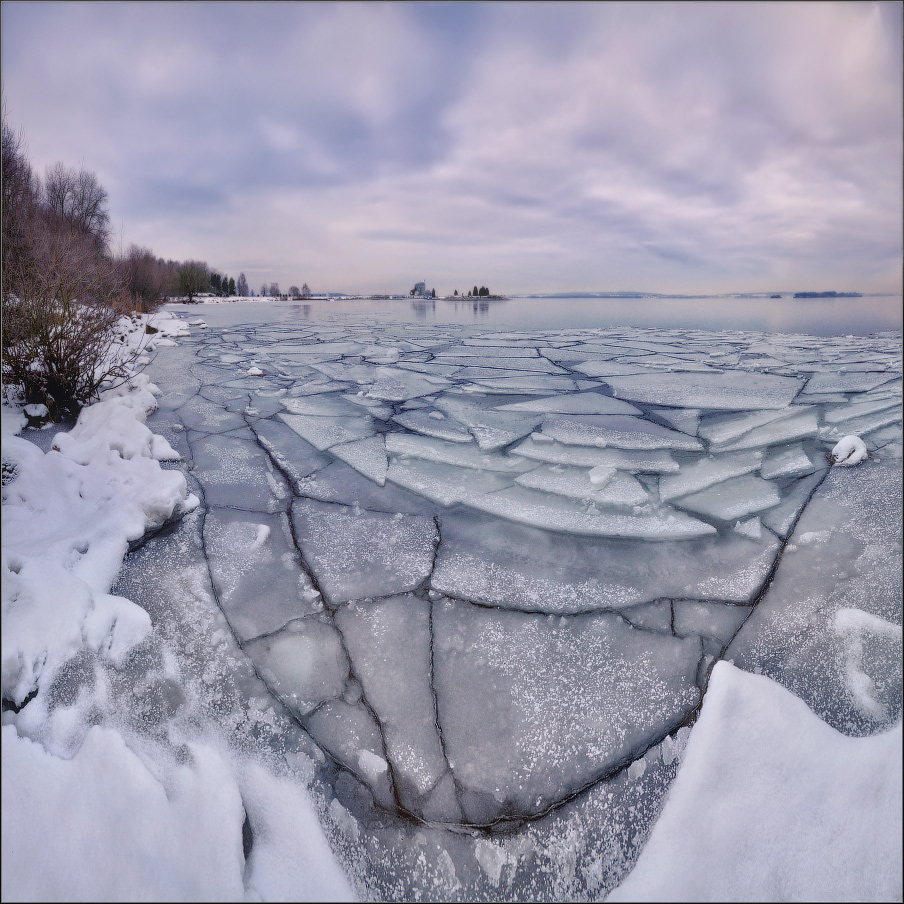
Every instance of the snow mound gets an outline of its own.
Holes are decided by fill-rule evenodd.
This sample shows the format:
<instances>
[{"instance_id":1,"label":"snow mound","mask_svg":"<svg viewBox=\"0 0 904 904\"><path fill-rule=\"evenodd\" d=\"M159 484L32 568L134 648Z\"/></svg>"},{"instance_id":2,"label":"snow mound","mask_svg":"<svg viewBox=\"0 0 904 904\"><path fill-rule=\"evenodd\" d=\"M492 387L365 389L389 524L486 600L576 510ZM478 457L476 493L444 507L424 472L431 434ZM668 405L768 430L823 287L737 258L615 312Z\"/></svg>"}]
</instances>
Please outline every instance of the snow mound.
<instances>
[{"instance_id":1,"label":"snow mound","mask_svg":"<svg viewBox=\"0 0 904 904\"><path fill-rule=\"evenodd\" d=\"M846 466L856 465L868 457L867 449L864 442L856 435L846 435L832 448L831 459L833 465Z\"/></svg>"}]
</instances>

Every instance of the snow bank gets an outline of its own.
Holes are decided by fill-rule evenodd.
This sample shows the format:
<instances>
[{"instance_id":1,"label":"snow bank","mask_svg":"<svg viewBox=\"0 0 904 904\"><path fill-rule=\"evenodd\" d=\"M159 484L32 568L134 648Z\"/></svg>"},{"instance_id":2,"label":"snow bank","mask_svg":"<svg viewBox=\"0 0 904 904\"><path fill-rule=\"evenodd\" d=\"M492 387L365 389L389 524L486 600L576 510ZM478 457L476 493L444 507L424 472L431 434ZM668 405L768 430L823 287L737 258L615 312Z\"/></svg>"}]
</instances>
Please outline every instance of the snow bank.
<instances>
[{"instance_id":1,"label":"snow bank","mask_svg":"<svg viewBox=\"0 0 904 904\"><path fill-rule=\"evenodd\" d=\"M143 420L156 405L153 385L145 378L136 380L133 392L122 386L96 404L83 409L72 432L55 437L52 450L45 455L32 444L15 436L3 437L3 458L16 466L15 478L2 489L2 604L3 630L0 642L0 689L2 696L18 705L84 644L116 661L151 628L147 613L130 602L108 594L130 542L199 504L196 497L188 494L184 476L178 471L161 469L159 460L179 457L162 437L152 435Z\"/></svg>"},{"instance_id":2,"label":"snow bank","mask_svg":"<svg viewBox=\"0 0 904 904\"><path fill-rule=\"evenodd\" d=\"M180 471L162 469L159 461L179 457L162 437L153 435L144 422L160 391L138 373L126 384L102 393L101 400L83 410L71 433L57 435L48 454L16 435L27 423L19 411L3 406L2 577L2 857L1 900L353 900L354 892L332 855L305 786L234 751L219 724L198 724L195 737L180 744L167 722L163 737L155 738L129 730L114 701L103 668L79 684L76 699L61 704L56 681L86 652L119 669L130 651L153 633L148 613L130 601L109 593L131 540L198 505ZM146 351L153 346L144 337L165 345L184 332L177 318L124 318L124 345ZM254 844L248 861L242 847L245 818L252 824ZM145 333L146 322L159 323L158 333Z\"/></svg>"},{"instance_id":3,"label":"snow bank","mask_svg":"<svg viewBox=\"0 0 904 904\"><path fill-rule=\"evenodd\" d=\"M705 700L663 812L634 870L607 901L902 900L902 726L868 738L847 738L824 723L798 698L767 677L746 673L723 661L715 666Z\"/></svg>"}]
</instances>

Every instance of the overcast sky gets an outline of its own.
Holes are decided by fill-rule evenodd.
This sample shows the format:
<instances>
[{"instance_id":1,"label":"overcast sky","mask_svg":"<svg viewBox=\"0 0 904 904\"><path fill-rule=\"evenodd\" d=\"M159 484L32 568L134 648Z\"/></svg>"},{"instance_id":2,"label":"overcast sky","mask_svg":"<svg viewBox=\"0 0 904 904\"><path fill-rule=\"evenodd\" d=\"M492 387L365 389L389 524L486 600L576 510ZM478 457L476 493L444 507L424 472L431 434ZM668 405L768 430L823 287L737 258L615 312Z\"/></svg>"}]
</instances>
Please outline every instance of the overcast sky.
<instances>
[{"instance_id":1,"label":"overcast sky","mask_svg":"<svg viewBox=\"0 0 904 904\"><path fill-rule=\"evenodd\" d=\"M480 284L505 293L627 289L676 293L823 289L901 292L902 264L902 4L845 3L528 3L78 3L2 2L2 78L9 123L23 130L30 160L39 173L56 160L95 171L108 192L118 243L144 245L166 259L199 258L235 278L243 270L255 292L263 281L311 286L314 291L405 292L421 279L441 295Z\"/></svg>"}]
</instances>

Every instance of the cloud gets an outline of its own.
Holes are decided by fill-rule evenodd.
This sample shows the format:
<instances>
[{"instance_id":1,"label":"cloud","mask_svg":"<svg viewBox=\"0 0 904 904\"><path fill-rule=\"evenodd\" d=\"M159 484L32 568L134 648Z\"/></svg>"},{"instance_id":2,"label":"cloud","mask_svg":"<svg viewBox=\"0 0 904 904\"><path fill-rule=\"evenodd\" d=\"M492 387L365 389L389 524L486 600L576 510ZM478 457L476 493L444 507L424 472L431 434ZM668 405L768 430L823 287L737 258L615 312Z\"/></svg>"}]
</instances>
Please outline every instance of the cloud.
<instances>
[{"instance_id":1,"label":"cloud","mask_svg":"<svg viewBox=\"0 0 904 904\"><path fill-rule=\"evenodd\" d=\"M343 290L402 291L417 273L443 292L475 280L512 292L623 288L681 292L808 288L834 279L837 289L901 290L901 13L899 4L333 4L231 3L31 4L3 3L3 82L12 123L22 125L37 169L57 159L94 169L110 192L114 219L126 236L170 258L201 257L223 270Z\"/></svg>"}]
</instances>

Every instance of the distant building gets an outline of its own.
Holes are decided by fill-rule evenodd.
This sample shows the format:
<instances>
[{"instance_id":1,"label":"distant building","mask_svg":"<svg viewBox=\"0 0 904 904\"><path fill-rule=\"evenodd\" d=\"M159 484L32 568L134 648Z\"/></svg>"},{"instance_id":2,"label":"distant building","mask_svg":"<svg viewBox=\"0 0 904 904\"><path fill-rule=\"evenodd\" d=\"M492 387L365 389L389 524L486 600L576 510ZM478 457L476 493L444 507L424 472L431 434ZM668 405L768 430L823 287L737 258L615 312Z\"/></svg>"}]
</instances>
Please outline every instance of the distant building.
<instances>
[{"instance_id":1,"label":"distant building","mask_svg":"<svg viewBox=\"0 0 904 904\"><path fill-rule=\"evenodd\" d=\"M410 293L410 295L421 297L425 296L427 294L425 281L415 283L414 289Z\"/></svg>"}]
</instances>

